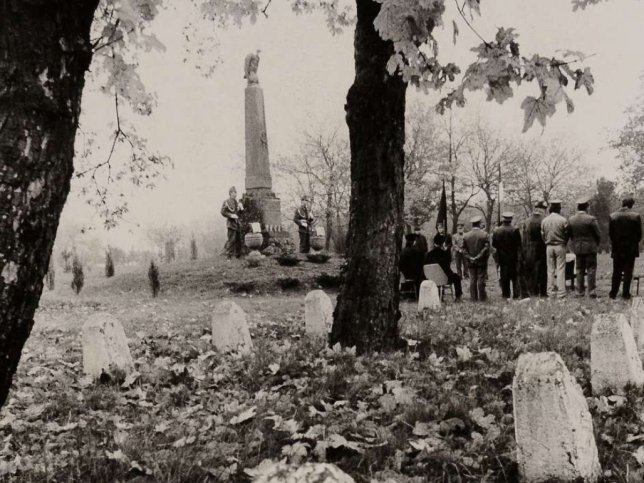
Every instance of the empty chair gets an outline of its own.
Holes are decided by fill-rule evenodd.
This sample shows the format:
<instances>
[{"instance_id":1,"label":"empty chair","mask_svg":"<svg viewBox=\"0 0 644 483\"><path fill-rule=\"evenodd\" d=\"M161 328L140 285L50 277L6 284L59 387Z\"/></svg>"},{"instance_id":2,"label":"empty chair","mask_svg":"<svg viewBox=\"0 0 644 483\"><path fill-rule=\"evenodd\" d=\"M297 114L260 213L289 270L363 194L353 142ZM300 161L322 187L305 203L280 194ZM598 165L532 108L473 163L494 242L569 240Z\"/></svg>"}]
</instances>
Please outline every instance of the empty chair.
<instances>
[{"instance_id":1,"label":"empty chair","mask_svg":"<svg viewBox=\"0 0 644 483\"><path fill-rule=\"evenodd\" d=\"M437 264L423 265L423 271L426 279L434 282L438 287L441 299L442 301L446 289L449 289L454 298L454 293L451 285L447 276L441 267Z\"/></svg>"}]
</instances>

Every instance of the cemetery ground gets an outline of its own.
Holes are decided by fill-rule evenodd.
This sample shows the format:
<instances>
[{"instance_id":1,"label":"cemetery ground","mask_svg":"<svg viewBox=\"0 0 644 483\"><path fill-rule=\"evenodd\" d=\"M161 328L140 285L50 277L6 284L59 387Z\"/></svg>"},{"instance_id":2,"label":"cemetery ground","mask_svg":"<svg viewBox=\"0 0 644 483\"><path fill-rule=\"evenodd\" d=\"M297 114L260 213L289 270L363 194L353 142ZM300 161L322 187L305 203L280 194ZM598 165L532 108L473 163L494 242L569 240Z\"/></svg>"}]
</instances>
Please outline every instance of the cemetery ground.
<instances>
[{"instance_id":1,"label":"cemetery ground","mask_svg":"<svg viewBox=\"0 0 644 483\"><path fill-rule=\"evenodd\" d=\"M86 274L85 288L77 297L69 287L70 275L57 271L56 290L44 293L31 339L27 343L7 405L0 412L0 470L3 481L139 481L188 482L211 481L250 481L268 460L332 462L359 481L517 481L512 403L512 381L518 355L525 352L557 351L583 389L591 411L604 481L644 481L644 391L632 388L624 395L590 395L590 331L594 314L629 310L629 303L607 299L611 260L605 256L600 259L599 300L569 298L564 301L535 300L509 303L500 299L494 268L490 267L491 302L477 305L466 300L461 304L446 303L440 311L417 315L415 303L402 302L402 333L410 345L404 352L360 356L307 339L304 334L304 298L308 290L321 283L334 300L340 262L318 265L304 262L293 268L280 267L271 259L258 268L247 268L243 261L228 261L220 258L161 265L161 295L156 299L150 298L145 267L117 267L117 276L107 280L99 267ZM94 383L83 376L80 328L95 311L108 311L123 323L137 369L131 376ZM215 351L209 338L212 309L225 298L236 302L247 312L255 350L249 355L222 355Z\"/></svg>"}]
</instances>

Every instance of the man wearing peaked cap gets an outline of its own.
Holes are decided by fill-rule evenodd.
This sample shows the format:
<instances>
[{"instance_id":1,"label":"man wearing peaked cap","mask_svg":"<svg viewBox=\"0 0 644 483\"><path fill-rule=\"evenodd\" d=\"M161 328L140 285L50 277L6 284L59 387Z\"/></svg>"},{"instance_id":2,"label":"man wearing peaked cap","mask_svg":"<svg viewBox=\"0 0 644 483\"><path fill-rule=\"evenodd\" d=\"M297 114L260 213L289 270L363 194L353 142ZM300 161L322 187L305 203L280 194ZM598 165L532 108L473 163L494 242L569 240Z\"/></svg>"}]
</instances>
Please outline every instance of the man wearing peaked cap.
<instances>
[{"instance_id":1,"label":"man wearing peaked cap","mask_svg":"<svg viewBox=\"0 0 644 483\"><path fill-rule=\"evenodd\" d=\"M229 198L223 202L221 210L221 215L227 219L227 240L224 247L224 253L229 258L235 257L238 258L242 255L242 239L241 226L239 216L244 209L242 203L237 200L237 191L235 187L229 188Z\"/></svg>"},{"instance_id":2,"label":"man wearing peaked cap","mask_svg":"<svg viewBox=\"0 0 644 483\"><path fill-rule=\"evenodd\" d=\"M550 213L542 222L541 227L542 235L546 248L547 274L547 280L549 296L563 298L566 296L565 272L566 256L566 246L570 236L568 221L560 214L561 210L561 200L554 199L550 201Z\"/></svg>"},{"instance_id":3,"label":"man wearing peaked cap","mask_svg":"<svg viewBox=\"0 0 644 483\"><path fill-rule=\"evenodd\" d=\"M522 243L520 258L519 276L522 295L524 297L543 297L547 296L547 281L546 248L541 231L541 226L547 206L544 201L540 201L535 204L533 212L521 225L520 232Z\"/></svg>"},{"instance_id":4,"label":"man wearing peaked cap","mask_svg":"<svg viewBox=\"0 0 644 483\"><path fill-rule=\"evenodd\" d=\"M314 221L314 219L311 213L310 202L310 196L304 195L301 199L301 203L300 207L296 209L293 221L298 226L298 230L300 242L299 247L301 253L309 253L310 249L310 238Z\"/></svg>"},{"instance_id":5,"label":"man wearing peaked cap","mask_svg":"<svg viewBox=\"0 0 644 483\"><path fill-rule=\"evenodd\" d=\"M464 257L468 266L470 282L470 296L473 301L485 301L487 297L486 291L487 269L490 247L489 238L486 232L481 229L482 217L476 216L470 220L472 224L472 229L464 235L463 245L464 251Z\"/></svg>"},{"instance_id":6,"label":"man wearing peaked cap","mask_svg":"<svg viewBox=\"0 0 644 483\"><path fill-rule=\"evenodd\" d=\"M578 296L584 296L587 288L589 297L596 298L596 282L597 254L600 241L600 229L596 218L588 213L590 202L589 197L582 197L577 202L577 212L569 218L570 236L569 249L575 254L576 260L575 260L577 272L576 285Z\"/></svg>"},{"instance_id":7,"label":"man wearing peaked cap","mask_svg":"<svg viewBox=\"0 0 644 483\"><path fill-rule=\"evenodd\" d=\"M518 269L519 253L521 246L521 239L519 231L516 227L512 226L513 213L506 212L501 214L503 219L502 224L494 230L492 238L492 246L496 249L498 257L500 272L500 283L503 297L508 300L512 295L514 299L519 298L519 290L517 277Z\"/></svg>"},{"instance_id":8,"label":"man wearing peaked cap","mask_svg":"<svg viewBox=\"0 0 644 483\"><path fill-rule=\"evenodd\" d=\"M629 195L622 198L622 208L610 215L609 228L609 235L611 243L611 254L613 261L613 270L610 297L615 299L623 279L622 295L624 299L631 299L630 289L633 273L635 258L639 257L639 244L642 238L642 222L639 213L633 210L634 198Z\"/></svg>"}]
</instances>

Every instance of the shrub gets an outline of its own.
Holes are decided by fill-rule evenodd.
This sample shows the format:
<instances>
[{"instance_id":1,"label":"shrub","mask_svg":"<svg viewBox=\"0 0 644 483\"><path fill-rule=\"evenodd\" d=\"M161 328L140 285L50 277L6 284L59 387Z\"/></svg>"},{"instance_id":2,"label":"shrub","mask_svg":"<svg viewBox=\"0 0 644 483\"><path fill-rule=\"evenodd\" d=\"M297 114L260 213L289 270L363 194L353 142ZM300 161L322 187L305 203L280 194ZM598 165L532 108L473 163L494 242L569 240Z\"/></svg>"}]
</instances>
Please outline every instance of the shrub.
<instances>
[{"instance_id":1,"label":"shrub","mask_svg":"<svg viewBox=\"0 0 644 483\"><path fill-rule=\"evenodd\" d=\"M342 282L342 275L334 275L326 273L323 273L315 278L315 282L322 288L339 288Z\"/></svg>"},{"instance_id":2,"label":"shrub","mask_svg":"<svg viewBox=\"0 0 644 483\"><path fill-rule=\"evenodd\" d=\"M190 242L190 256L191 260L197 260L198 256L196 239L195 241L194 237L193 237Z\"/></svg>"},{"instance_id":3,"label":"shrub","mask_svg":"<svg viewBox=\"0 0 644 483\"><path fill-rule=\"evenodd\" d=\"M278 284L282 290L290 290L299 288L301 285L301 283L299 279L290 277L286 277L278 279Z\"/></svg>"},{"instance_id":4,"label":"shrub","mask_svg":"<svg viewBox=\"0 0 644 483\"><path fill-rule=\"evenodd\" d=\"M159 271L157 265L151 260L148 272L148 277L149 283L153 298L156 298L159 292L160 288Z\"/></svg>"},{"instance_id":5,"label":"shrub","mask_svg":"<svg viewBox=\"0 0 644 483\"><path fill-rule=\"evenodd\" d=\"M72 273L73 277L72 279L71 286L77 295L80 293L84 284L84 278L83 267L81 262L76 255L73 257L72 268Z\"/></svg>"},{"instance_id":6,"label":"shrub","mask_svg":"<svg viewBox=\"0 0 644 483\"><path fill-rule=\"evenodd\" d=\"M105 276L108 278L113 277L115 273L114 264L110 250L106 252L105 269Z\"/></svg>"},{"instance_id":7,"label":"shrub","mask_svg":"<svg viewBox=\"0 0 644 483\"><path fill-rule=\"evenodd\" d=\"M317 253L311 253L307 254L307 258L310 262L319 264L326 263L331 257L328 253L324 252L321 252Z\"/></svg>"},{"instance_id":8,"label":"shrub","mask_svg":"<svg viewBox=\"0 0 644 483\"><path fill-rule=\"evenodd\" d=\"M280 255L277 259L278 264L282 266L288 266L288 267L297 265L301 260L299 259L297 255L293 254L282 254L284 255Z\"/></svg>"}]
</instances>

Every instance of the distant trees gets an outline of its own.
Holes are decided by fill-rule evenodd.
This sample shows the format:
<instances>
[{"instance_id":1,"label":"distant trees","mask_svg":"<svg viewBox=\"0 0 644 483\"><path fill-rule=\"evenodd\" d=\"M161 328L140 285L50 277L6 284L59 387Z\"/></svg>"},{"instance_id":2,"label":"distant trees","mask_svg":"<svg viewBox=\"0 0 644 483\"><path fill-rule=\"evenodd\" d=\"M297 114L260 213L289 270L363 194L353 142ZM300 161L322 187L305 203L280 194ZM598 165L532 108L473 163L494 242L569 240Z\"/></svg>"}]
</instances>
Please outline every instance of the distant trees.
<instances>
[{"instance_id":1,"label":"distant trees","mask_svg":"<svg viewBox=\"0 0 644 483\"><path fill-rule=\"evenodd\" d=\"M176 259L176 249L178 244L182 237L182 229L175 225L169 224L165 224L160 226L149 228L147 232L148 239L156 246L160 253L162 253L166 263L170 263Z\"/></svg>"},{"instance_id":2,"label":"distant trees","mask_svg":"<svg viewBox=\"0 0 644 483\"><path fill-rule=\"evenodd\" d=\"M81 261L77 255L74 255L72 265L72 279L71 286L75 293L78 295L82 289L84 284L84 277L83 266Z\"/></svg>"},{"instance_id":3,"label":"distant trees","mask_svg":"<svg viewBox=\"0 0 644 483\"><path fill-rule=\"evenodd\" d=\"M197 260L198 256L197 243L193 233L190 242L190 259L193 260Z\"/></svg>"},{"instance_id":4,"label":"distant trees","mask_svg":"<svg viewBox=\"0 0 644 483\"><path fill-rule=\"evenodd\" d=\"M108 278L113 277L115 273L114 263L110 249L108 247L108 250L106 250L105 267L105 276Z\"/></svg>"},{"instance_id":5,"label":"distant trees","mask_svg":"<svg viewBox=\"0 0 644 483\"><path fill-rule=\"evenodd\" d=\"M598 222L601 234L600 250L605 251L610 250L609 225L610 214L619 207L619 197L616 191L617 187L615 182L602 177L596 183L596 191L591 200L590 209L590 213L597 217Z\"/></svg>"},{"instance_id":6,"label":"distant trees","mask_svg":"<svg viewBox=\"0 0 644 483\"><path fill-rule=\"evenodd\" d=\"M148 278L149 284L153 298L156 298L160 289L159 271L157 266L154 261L151 261L149 266L148 273Z\"/></svg>"}]
</instances>

